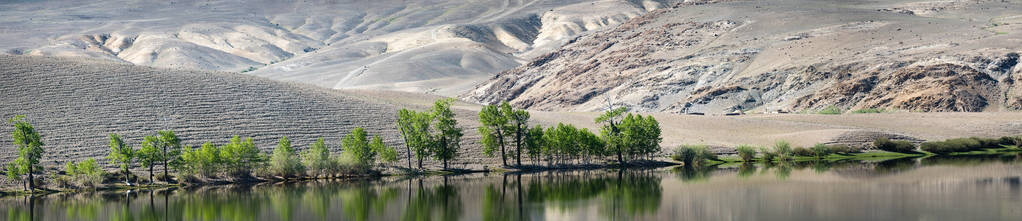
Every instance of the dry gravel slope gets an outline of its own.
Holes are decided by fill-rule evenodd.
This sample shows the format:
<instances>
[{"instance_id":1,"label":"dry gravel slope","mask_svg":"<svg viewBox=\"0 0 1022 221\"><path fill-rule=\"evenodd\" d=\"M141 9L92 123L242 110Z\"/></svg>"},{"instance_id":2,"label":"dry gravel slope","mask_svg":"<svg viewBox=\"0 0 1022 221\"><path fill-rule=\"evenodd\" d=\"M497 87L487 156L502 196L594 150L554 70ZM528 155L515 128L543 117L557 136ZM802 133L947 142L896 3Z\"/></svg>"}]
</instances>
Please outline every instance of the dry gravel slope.
<instances>
[{"instance_id":1,"label":"dry gravel slope","mask_svg":"<svg viewBox=\"0 0 1022 221\"><path fill-rule=\"evenodd\" d=\"M317 138L324 137L334 152L338 152L341 136L357 126L365 127L370 134L381 134L390 145L399 145L399 136L393 123L397 106L370 102L349 96L341 92L302 84L286 83L237 74L163 69L113 63L105 61L27 56L0 56L0 65L3 78L0 82L0 117L7 119L17 114L26 115L43 137L47 151L43 159L45 165L53 166L68 159L80 160L89 157L101 158L108 154L108 133L117 133L127 138L129 144L138 145L143 136L153 134L159 129L173 129L188 145L197 146L206 141L221 144L235 134L253 138L260 149L270 152L281 136L287 135L299 149L304 149ZM4 123L5 136L0 136L0 161L13 160L17 153L7 132L12 128Z\"/></svg>"}]
</instances>

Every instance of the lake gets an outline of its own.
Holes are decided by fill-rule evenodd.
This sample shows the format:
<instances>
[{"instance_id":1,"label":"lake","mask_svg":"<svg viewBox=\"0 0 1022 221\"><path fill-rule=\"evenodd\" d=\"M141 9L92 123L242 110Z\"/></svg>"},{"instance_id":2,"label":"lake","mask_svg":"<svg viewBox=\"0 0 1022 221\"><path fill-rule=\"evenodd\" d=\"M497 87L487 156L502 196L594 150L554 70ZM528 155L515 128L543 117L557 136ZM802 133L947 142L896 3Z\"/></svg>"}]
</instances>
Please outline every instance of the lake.
<instances>
[{"instance_id":1,"label":"lake","mask_svg":"<svg viewBox=\"0 0 1022 221\"><path fill-rule=\"evenodd\" d=\"M14 197L0 199L0 209L7 211L7 220L384 220L817 220L1022 220L1022 155L1000 155L979 157L932 157L920 159L902 159L877 162L803 163L765 165L724 165L707 168L610 169L512 174L479 174L409 178L388 177L380 180L352 181L324 181L171 189L154 191L104 192L77 194L57 194L34 198Z\"/></svg>"}]
</instances>

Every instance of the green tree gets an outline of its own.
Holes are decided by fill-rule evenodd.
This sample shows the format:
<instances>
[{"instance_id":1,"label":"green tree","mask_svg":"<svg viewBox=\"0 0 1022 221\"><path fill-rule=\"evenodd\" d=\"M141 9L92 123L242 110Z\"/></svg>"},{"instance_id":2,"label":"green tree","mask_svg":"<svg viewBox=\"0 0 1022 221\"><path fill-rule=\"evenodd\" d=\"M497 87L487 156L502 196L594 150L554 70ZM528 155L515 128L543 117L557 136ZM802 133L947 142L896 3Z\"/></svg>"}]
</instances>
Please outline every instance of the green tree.
<instances>
[{"instance_id":1,"label":"green tree","mask_svg":"<svg viewBox=\"0 0 1022 221\"><path fill-rule=\"evenodd\" d=\"M271 157L271 169L279 176L286 178L290 178L302 173L304 169L297 155L296 150L292 148L291 143L285 136L280 139L279 145L274 150Z\"/></svg>"},{"instance_id":2,"label":"green tree","mask_svg":"<svg viewBox=\"0 0 1022 221\"><path fill-rule=\"evenodd\" d=\"M18 151L18 157L14 162L17 166L16 171L21 172L16 174L27 174L28 184L28 189L34 192L34 173L35 169L38 165L41 158L45 151L42 147L44 145L41 140L41 137L31 124L20 114L8 120L14 127L14 131L12 132L13 142ZM8 174L11 171L9 167Z\"/></svg>"},{"instance_id":3,"label":"green tree","mask_svg":"<svg viewBox=\"0 0 1022 221\"><path fill-rule=\"evenodd\" d=\"M392 147L388 146L383 142L381 137L377 135L374 135L372 140L369 145L371 149L377 153L380 157L380 160L384 162L393 162L397 161L397 155L396 150Z\"/></svg>"},{"instance_id":4,"label":"green tree","mask_svg":"<svg viewBox=\"0 0 1022 221\"><path fill-rule=\"evenodd\" d=\"M222 164L220 149L211 143L207 141L198 148L185 147L182 152L181 156L184 166L184 172L191 173L199 173L204 176L209 177L216 173L220 164Z\"/></svg>"},{"instance_id":5,"label":"green tree","mask_svg":"<svg viewBox=\"0 0 1022 221\"><path fill-rule=\"evenodd\" d=\"M324 175L331 166L330 153L325 142L324 138L319 138L316 142L311 145L307 150L302 153L302 159L306 167L310 173L314 176Z\"/></svg>"},{"instance_id":6,"label":"green tree","mask_svg":"<svg viewBox=\"0 0 1022 221\"><path fill-rule=\"evenodd\" d=\"M5 174L8 179L13 180L19 180L24 184L28 183L26 181L21 179L21 177L25 172L19 167L17 162L9 162L6 166L6 170ZM25 187L25 190L29 190L24 185L22 186Z\"/></svg>"},{"instance_id":7,"label":"green tree","mask_svg":"<svg viewBox=\"0 0 1022 221\"><path fill-rule=\"evenodd\" d=\"M632 156L643 156L648 157L652 154L661 151L659 144L662 139L659 124L652 116L643 117L642 115L638 115L628 114L621 122L618 126L621 132L621 142L628 153Z\"/></svg>"},{"instance_id":8,"label":"green tree","mask_svg":"<svg viewBox=\"0 0 1022 221\"><path fill-rule=\"evenodd\" d=\"M369 168L375 160L376 152L370 147L369 143L368 136L364 129L360 127L355 127L350 134L346 135L342 141L342 145L344 152L350 155L354 159L357 166L364 169Z\"/></svg>"},{"instance_id":9,"label":"green tree","mask_svg":"<svg viewBox=\"0 0 1022 221\"><path fill-rule=\"evenodd\" d=\"M523 140L529 130L528 123L531 114L528 111L520 109L513 109L506 101L501 104L501 110L503 114L508 120L509 126L511 126L511 130L509 132L515 135L516 153L515 152L516 161L516 165L521 166L521 157L523 145Z\"/></svg>"},{"instance_id":10,"label":"green tree","mask_svg":"<svg viewBox=\"0 0 1022 221\"><path fill-rule=\"evenodd\" d=\"M256 167L256 164L261 163L264 159L261 153L255 145L251 137L243 139L236 135L226 144L221 146L218 151L219 159L226 167L227 172L232 174L234 176L246 176L250 174L252 168Z\"/></svg>"},{"instance_id":11,"label":"green tree","mask_svg":"<svg viewBox=\"0 0 1022 221\"><path fill-rule=\"evenodd\" d=\"M534 163L538 162L538 158L542 152L544 130L542 126L537 125L527 131L525 138L525 146L526 152L529 157L533 159Z\"/></svg>"},{"instance_id":12,"label":"green tree","mask_svg":"<svg viewBox=\"0 0 1022 221\"><path fill-rule=\"evenodd\" d=\"M457 126L457 122L455 118L455 114L450 108L453 103L453 99L443 99L435 102L432 115L435 120L434 129L437 133L435 137L436 143L434 147L433 155L435 159L442 161L443 169L448 169L448 162L457 156L460 148L460 141L463 134L462 129ZM506 167L506 159L505 164Z\"/></svg>"},{"instance_id":13,"label":"green tree","mask_svg":"<svg viewBox=\"0 0 1022 221\"><path fill-rule=\"evenodd\" d=\"M125 182L127 185L131 185L129 179L130 173L130 169L133 165L133 161L135 156L135 150L124 142L120 136L112 133L109 135L110 139L109 145L111 149L111 153L107 157L110 161L110 163L117 165L121 168L125 177Z\"/></svg>"},{"instance_id":14,"label":"green tree","mask_svg":"<svg viewBox=\"0 0 1022 221\"><path fill-rule=\"evenodd\" d=\"M409 168L411 168L411 153L415 153L419 169L423 168L422 161L431 155L430 149L434 142L431 134L433 117L429 112L419 112L403 109L398 112L398 124L401 134L405 141Z\"/></svg>"},{"instance_id":15,"label":"green tree","mask_svg":"<svg viewBox=\"0 0 1022 221\"><path fill-rule=\"evenodd\" d=\"M146 136L141 144L141 148L136 154L138 160L142 167L148 168L149 172L149 176L150 184L154 184L153 169L157 163L163 161L163 155L160 151L158 146L162 144L156 136Z\"/></svg>"},{"instance_id":16,"label":"green tree","mask_svg":"<svg viewBox=\"0 0 1022 221\"><path fill-rule=\"evenodd\" d=\"M168 130L166 131L158 131L159 138L157 147L162 150L162 156L160 156L160 159L163 163L164 177L167 177L169 180L168 169L168 161L177 161L180 159L181 145L181 139L176 136L173 131Z\"/></svg>"},{"instance_id":17,"label":"green tree","mask_svg":"<svg viewBox=\"0 0 1022 221\"><path fill-rule=\"evenodd\" d=\"M510 128L509 120L503 113L497 105L486 105L479 111L479 120L481 125L478 129L484 140L489 142L483 142L484 146L484 153L490 156L499 148L503 166L508 167L505 150L505 137L508 128Z\"/></svg>"},{"instance_id":18,"label":"green tree","mask_svg":"<svg viewBox=\"0 0 1022 221\"><path fill-rule=\"evenodd\" d=\"M625 113L628 109L624 107L614 108L612 106L600 116L595 119L595 123L603 123L604 125L601 130L601 134L606 142L607 146L606 150L616 153L619 164L624 164L623 153L625 151L625 145L621 136L621 131L619 127L623 113Z\"/></svg>"}]
</instances>

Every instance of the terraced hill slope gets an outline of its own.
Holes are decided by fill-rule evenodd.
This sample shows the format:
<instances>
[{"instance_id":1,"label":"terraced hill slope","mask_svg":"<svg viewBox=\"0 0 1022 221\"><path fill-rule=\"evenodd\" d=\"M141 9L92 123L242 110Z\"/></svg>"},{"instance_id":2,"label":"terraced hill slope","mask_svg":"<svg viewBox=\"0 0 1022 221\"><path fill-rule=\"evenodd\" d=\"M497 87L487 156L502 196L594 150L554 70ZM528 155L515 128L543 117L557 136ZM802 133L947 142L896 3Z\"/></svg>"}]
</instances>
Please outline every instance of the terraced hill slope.
<instances>
[{"instance_id":1,"label":"terraced hill slope","mask_svg":"<svg viewBox=\"0 0 1022 221\"><path fill-rule=\"evenodd\" d=\"M774 1L723 1L713 4L681 4L633 19L615 28L578 38L559 50L538 57L524 65L501 73L463 96L467 101L483 103L506 101L535 110L568 111L590 111L604 109L609 102L632 107L638 111L682 113L723 113L739 111L815 111L831 106L847 110L878 108L918 111L1016 111L1022 109L1022 65L1018 65L1022 44L1022 2L1015 0L938 0L859 1L778 0Z\"/></svg>"},{"instance_id":2,"label":"terraced hill slope","mask_svg":"<svg viewBox=\"0 0 1022 221\"><path fill-rule=\"evenodd\" d=\"M118 133L128 139L128 143L137 146L144 136L154 134L156 130L172 129L189 145L197 146L204 142L225 143L232 135L251 136L259 148L269 152L281 137L287 135L300 150L320 137L324 137L335 152L339 152L341 136L357 126L365 127L370 134L381 134L390 145L401 145L394 123L397 106L368 102L337 91L305 85L279 82L255 77L229 73L215 73L154 68L85 59L62 59L31 56L0 56L1 75L0 86L0 117L7 119L17 114L26 115L43 137L47 152L44 159L46 165L54 165L68 159L101 158L108 154L108 133ZM17 156L10 135L0 136L0 161L7 162Z\"/></svg>"}]
</instances>

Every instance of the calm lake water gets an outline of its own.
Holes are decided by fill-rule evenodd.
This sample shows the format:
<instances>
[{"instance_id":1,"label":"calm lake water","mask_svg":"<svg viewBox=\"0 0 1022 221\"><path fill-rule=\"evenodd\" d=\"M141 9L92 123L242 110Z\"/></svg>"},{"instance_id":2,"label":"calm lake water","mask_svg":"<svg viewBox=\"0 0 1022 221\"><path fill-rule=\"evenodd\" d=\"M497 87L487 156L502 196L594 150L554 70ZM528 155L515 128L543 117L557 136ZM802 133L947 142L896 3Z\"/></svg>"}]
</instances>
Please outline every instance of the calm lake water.
<instances>
[{"instance_id":1,"label":"calm lake water","mask_svg":"<svg viewBox=\"0 0 1022 221\"><path fill-rule=\"evenodd\" d=\"M879 162L856 162L823 164L737 165L698 169L680 167L640 170L606 170L512 174L479 174L446 177L398 178L370 181L328 181L152 191L114 192L0 199L0 209L7 211L6 220L372 220L767 220L1022 220L1022 156L1006 155L989 157L904 159Z\"/></svg>"}]
</instances>

